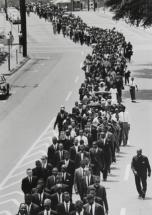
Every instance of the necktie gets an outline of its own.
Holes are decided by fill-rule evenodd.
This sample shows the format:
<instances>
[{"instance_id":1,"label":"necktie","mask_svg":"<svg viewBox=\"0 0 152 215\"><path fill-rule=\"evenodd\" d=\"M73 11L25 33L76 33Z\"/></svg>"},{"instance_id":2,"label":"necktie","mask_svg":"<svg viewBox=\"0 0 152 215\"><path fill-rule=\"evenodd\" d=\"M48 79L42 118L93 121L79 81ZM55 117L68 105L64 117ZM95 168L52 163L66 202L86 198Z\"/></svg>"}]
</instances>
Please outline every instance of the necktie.
<instances>
[{"instance_id":1,"label":"necktie","mask_svg":"<svg viewBox=\"0 0 152 215\"><path fill-rule=\"evenodd\" d=\"M93 215L93 209L91 204L90 215Z\"/></svg>"},{"instance_id":2,"label":"necktie","mask_svg":"<svg viewBox=\"0 0 152 215\"><path fill-rule=\"evenodd\" d=\"M66 203L66 213L68 213L69 212L68 207L68 203Z\"/></svg>"},{"instance_id":3,"label":"necktie","mask_svg":"<svg viewBox=\"0 0 152 215\"><path fill-rule=\"evenodd\" d=\"M87 177L88 181L88 187L89 185L89 176Z\"/></svg>"}]
</instances>

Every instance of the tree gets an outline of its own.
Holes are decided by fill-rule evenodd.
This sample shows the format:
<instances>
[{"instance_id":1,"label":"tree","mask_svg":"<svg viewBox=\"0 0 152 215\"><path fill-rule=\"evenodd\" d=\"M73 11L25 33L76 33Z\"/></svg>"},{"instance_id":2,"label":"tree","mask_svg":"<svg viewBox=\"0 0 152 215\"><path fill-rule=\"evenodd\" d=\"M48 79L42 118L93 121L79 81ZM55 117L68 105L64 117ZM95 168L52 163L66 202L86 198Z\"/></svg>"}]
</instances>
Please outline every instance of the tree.
<instances>
[{"instance_id":1,"label":"tree","mask_svg":"<svg viewBox=\"0 0 152 215\"><path fill-rule=\"evenodd\" d=\"M106 1L106 5L108 8L109 6L111 11L114 11L115 14L113 18L117 20L122 19L123 19L128 23L138 26L141 25L145 27L148 27L152 25L152 1L150 0L108 0Z\"/></svg>"}]
</instances>

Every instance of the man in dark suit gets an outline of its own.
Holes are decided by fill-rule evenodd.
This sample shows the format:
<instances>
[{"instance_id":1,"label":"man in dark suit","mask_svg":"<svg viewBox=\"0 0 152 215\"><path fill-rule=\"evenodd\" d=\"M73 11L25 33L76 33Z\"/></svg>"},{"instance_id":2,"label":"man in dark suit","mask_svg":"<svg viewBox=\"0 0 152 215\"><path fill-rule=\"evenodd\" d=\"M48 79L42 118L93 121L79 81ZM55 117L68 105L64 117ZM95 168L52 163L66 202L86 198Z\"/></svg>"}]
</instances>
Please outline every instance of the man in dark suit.
<instances>
[{"instance_id":1,"label":"man in dark suit","mask_svg":"<svg viewBox=\"0 0 152 215\"><path fill-rule=\"evenodd\" d=\"M79 169L81 161L85 159L87 156L89 159L89 154L86 150L85 152L85 148L84 144L82 144L79 146L80 150L81 151L77 152L75 159L75 163L77 169L78 167Z\"/></svg>"},{"instance_id":2,"label":"man in dark suit","mask_svg":"<svg viewBox=\"0 0 152 215\"><path fill-rule=\"evenodd\" d=\"M37 215L57 215L57 212L53 210L52 211L51 204L51 200L49 199L45 199L44 202L44 210L38 213L40 214Z\"/></svg>"},{"instance_id":3,"label":"man in dark suit","mask_svg":"<svg viewBox=\"0 0 152 215\"><path fill-rule=\"evenodd\" d=\"M56 185L57 181L58 170L55 166L52 170L52 175L48 177L47 181L46 182L46 191L50 193L53 186Z\"/></svg>"},{"instance_id":4,"label":"man in dark suit","mask_svg":"<svg viewBox=\"0 0 152 215\"><path fill-rule=\"evenodd\" d=\"M92 144L93 147L89 150L90 152L91 163L93 167L92 166L93 170L93 174L96 175L100 175L100 172L103 172L104 168L104 155L102 149L99 148L96 141L95 140Z\"/></svg>"},{"instance_id":5,"label":"man in dark suit","mask_svg":"<svg viewBox=\"0 0 152 215\"><path fill-rule=\"evenodd\" d=\"M25 197L25 202L27 210L27 214L30 215L37 215L40 210L40 207L32 202L33 200L33 196L30 194L26 194Z\"/></svg>"},{"instance_id":6,"label":"man in dark suit","mask_svg":"<svg viewBox=\"0 0 152 215\"><path fill-rule=\"evenodd\" d=\"M90 166L88 170L88 168L85 168L85 173L82 181L82 185L84 192L84 198L86 196L88 191L88 187L93 184L94 184L94 179L95 175L94 177L92 173L92 169Z\"/></svg>"},{"instance_id":7,"label":"man in dark suit","mask_svg":"<svg viewBox=\"0 0 152 215\"><path fill-rule=\"evenodd\" d=\"M70 146L70 159L74 161L75 161L76 155L77 153L80 149L79 150L78 141L76 137L74 140L74 144L71 148Z\"/></svg>"},{"instance_id":8,"label":"man in dark suit","mask_svg":"<svg viewBox=\"0 0 152 215\"><path fill-rule=\"evenodd\" d=\"M87 199L88 203L84 205L84 215L104 215L104 211L103 207L99 204L95 202L94 196L90 194L88 194Z\"/></svg>"},{"instance_id":9,"label":"man in dark suit","mask_svg":"<svg viewBox=\"0 0 152 215\"><path fill-rule=\"evenodd\" d=\"M59 172L60 170L60 165L61 161L65 160L64 159L64 155L66 151L63 149L63 144L61 143L59 143L59 150L56 151L55 156L55 166L59 168Z\"/></svg>"},{"instance_id":10,"label":"man in dark suit","mask_svg":"<svg viewBox=\"0 0 152 215\"><path fill-rule=\"evenodd\" d=\"M40 160L37 160L35 163L36 167L32 169L33 175L34 176L38 177L37 178L37 180L42 179L45 181L46 181L47 175L47 171L42 168L42 164Z\"/></svg>"},{"instance_id":11,"label":"man in dark suit","mask_svg":"<svg viewBox=\"0 0 152 215\"><path fill-rule=\"evenodd\" d=\"M59 133L59 135L61 131L62 131L64 127L64 122L66 119L68 114L67 113L65 110L65 107L63 106L61 106L60 111L57 115L56 120L54 124L54 129L55 129L57 124Z\"/></svg>"},{"instance_id":12,"label":"man in dark suit","mask_svg":"<svg viewBox=\"0 0 152 215\"><path fill-rule=\"evenodd\" d=\"M142 197L144 200L146 192L147 188L147 174L150 178L151 174L151 169L148 158L146 156L142 155L142 149L138 149L137 151L137 155L133 157L131 165L131 167L135 177L135 180L136 188L139 194L139 197Z\"/></svg>"},{"instance_id":13,"label":"man in dark suit","mask_svg":"<svg viewBox=\"0 0 152 215\"><path fill-rule=\"evenodd\" d=\"M44 186L42 185L38 185L37 188L37 192L33 194L33 202L39 206L41 210L44 210L44 200L47 199L51 199L51 195L50 195L44 191Z\"/></svg>"},{"instance_id":14,"label":"man in dark suit","mask_svg":"<svg viewBox=\"0 0 152 215\"><path fill-rule=\"evenodd\" d=\"M58 141L56 137L54 137L56 136L52 137L52 145L48 147L48 154L47 152L48 159L48 163L51 163L55 168L55 154L58 149Z\"/></svg>"},{"instance_id":15,"label":"man in dark suit","mask_svg":"<svg viewBox=\"0 0 152 215\"><path fill-rule=\"evenodd\" d=\"M99 197L101 200L101 202L99 202L105 209L106 214L108 214L108 209L109 211L107 198L106 191L106 190L104 186L100 185L100 176L96 176L94 182L94 184L89 186L88 188L88 192L91 190L89 189L95 188L96 192L96 197Z\"/></svg>"},{"instance_id":16,"label":"man in dark suit","mask_svg":"<svg viewBox=\"0 0 152 215\"><path fill-rule=\"evenodd\" d=\"M61 161L60 161L59 165L60 165L59 169L61 170L61 166L64 165L66 168L66 172L70 174L72 178L73 176L74 178L75 165L73 161L71 160L70 159L70 155L68 151L65 151L64 155L64 159Z\"/></svg>"},{"instance_id":17,"label":"man in dark suit","mask_svg":"<svg viewBox=\"0 0 152 215\"><path fill-rule=\"evenodd\" d=\"M51 195L51 208L56 211L57 210L57 206L59 203L63 203L64 200L63 197L64 196L63 193L62 185L61 184L57 184L56 187L56 192L55 193Z\"/></svg>"},{"instance_id":18,"label":"man in dark suit","mask_svg":"<svg viewBox=\"0 0 152 215\"><path fill-rule=\"evenodd\" d=\"M36 187L37 185L37 177L33 176L32 173L32 169L28 168L26 172L27 173L27 177L25 177L22 181L21 188L25 195L26 194L30 194L32 193L32 189Z\"/></svg>"},{"instance_id":19,"label":"man in dark suit","mask_svg":"<svg viewBox=\"0 0 152 215\"><path fill-rule=\"evenodd\" d=\"M61 168L61 172L62 184L64 184L68 186L67 190L70 194L71 196L72 194L73 180L72 176L70 176L72 175L67 172L67 167L64 165L62 165Z\"/></svg>"},{"instance_id":20,"label":"man in dark suit","mask_svg":"<svg viewBox=\"0 0 152 215\"><path fill-rule=\"evenodd\" d=\"M71 202L70 201L70 194L68 192L64 192L64 202L59 204L58 203L57 210L57 214L60 215L68 215L73 212L75 211L75 207L73 203Z\"/></svg>"}]
</instances>

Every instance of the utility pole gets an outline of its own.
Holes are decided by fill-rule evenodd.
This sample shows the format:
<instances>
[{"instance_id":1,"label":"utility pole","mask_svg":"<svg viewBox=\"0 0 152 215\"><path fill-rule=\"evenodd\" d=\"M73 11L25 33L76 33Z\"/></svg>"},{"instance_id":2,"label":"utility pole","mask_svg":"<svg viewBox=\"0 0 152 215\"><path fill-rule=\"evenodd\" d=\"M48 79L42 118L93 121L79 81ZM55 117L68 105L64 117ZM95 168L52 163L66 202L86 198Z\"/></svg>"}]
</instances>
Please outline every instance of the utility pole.
<instances>
[{"instance_id":1,"label":"utility pole","mask_svg":"<svg viewBox=\"0 0 152 215\"><path fill-rule=\"evenodd\" d=\"M27 57L27 36L26 21L26 9L25 0L20 0L20 9L21 23L21 30L23 38L23 57Z\"/></svg>"},{"instance_id":2,"label":"utility pole","mask_svg":"<svg viewBox=\"0 0 152 215\"><path fill-rule=\"evenodd\" d=\"M8 20L8 19L7 6L7 0L5 0L5 8L6 20Z\"/></svg>"},{"instance_id":3,"label":"utility pole","mask_svg":"<svg viewBox=\"0 0 152 215\"><path fill-rule=\"evenodd\" d=\"M88 0L88 12L90 9L90 0Z\"/></svg>"}]
</instances>

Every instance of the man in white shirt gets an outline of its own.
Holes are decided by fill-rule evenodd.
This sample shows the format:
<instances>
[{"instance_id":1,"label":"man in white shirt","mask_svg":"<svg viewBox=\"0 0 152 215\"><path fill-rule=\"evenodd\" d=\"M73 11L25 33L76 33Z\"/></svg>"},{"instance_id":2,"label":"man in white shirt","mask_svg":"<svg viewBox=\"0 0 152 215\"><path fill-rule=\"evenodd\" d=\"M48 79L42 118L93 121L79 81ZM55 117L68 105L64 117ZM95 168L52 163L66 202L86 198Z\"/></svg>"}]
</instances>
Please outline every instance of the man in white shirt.
<instances>
[{"instance_id":1,"label":"man in white shirt","mask_svg":"<svg viewBox=\"0 0 152 215\"><path fill-rule=\"evenodd\" d=\"M87 137L83 135L83 130L80 130L79 132L79 136L76 137L78 141L78 145L80 145L80 140L83 140L84 141L84 145L87 146L88 146L88 141Z\"/></svg>"},{"instance_id":2,"label":"man in white shirt","mask_svg":"<svg viewBox=\"0 0 152 215\"><path fill-rule=\"evenodd\" d=\"M122 106L121 111L119 114L119 119L122 124L122 138L123 146L127 145L128 140L128 136L130 128L129 115L128 111L126 111L126 107L124 106Z\"/></svg>"}]
</instances>

